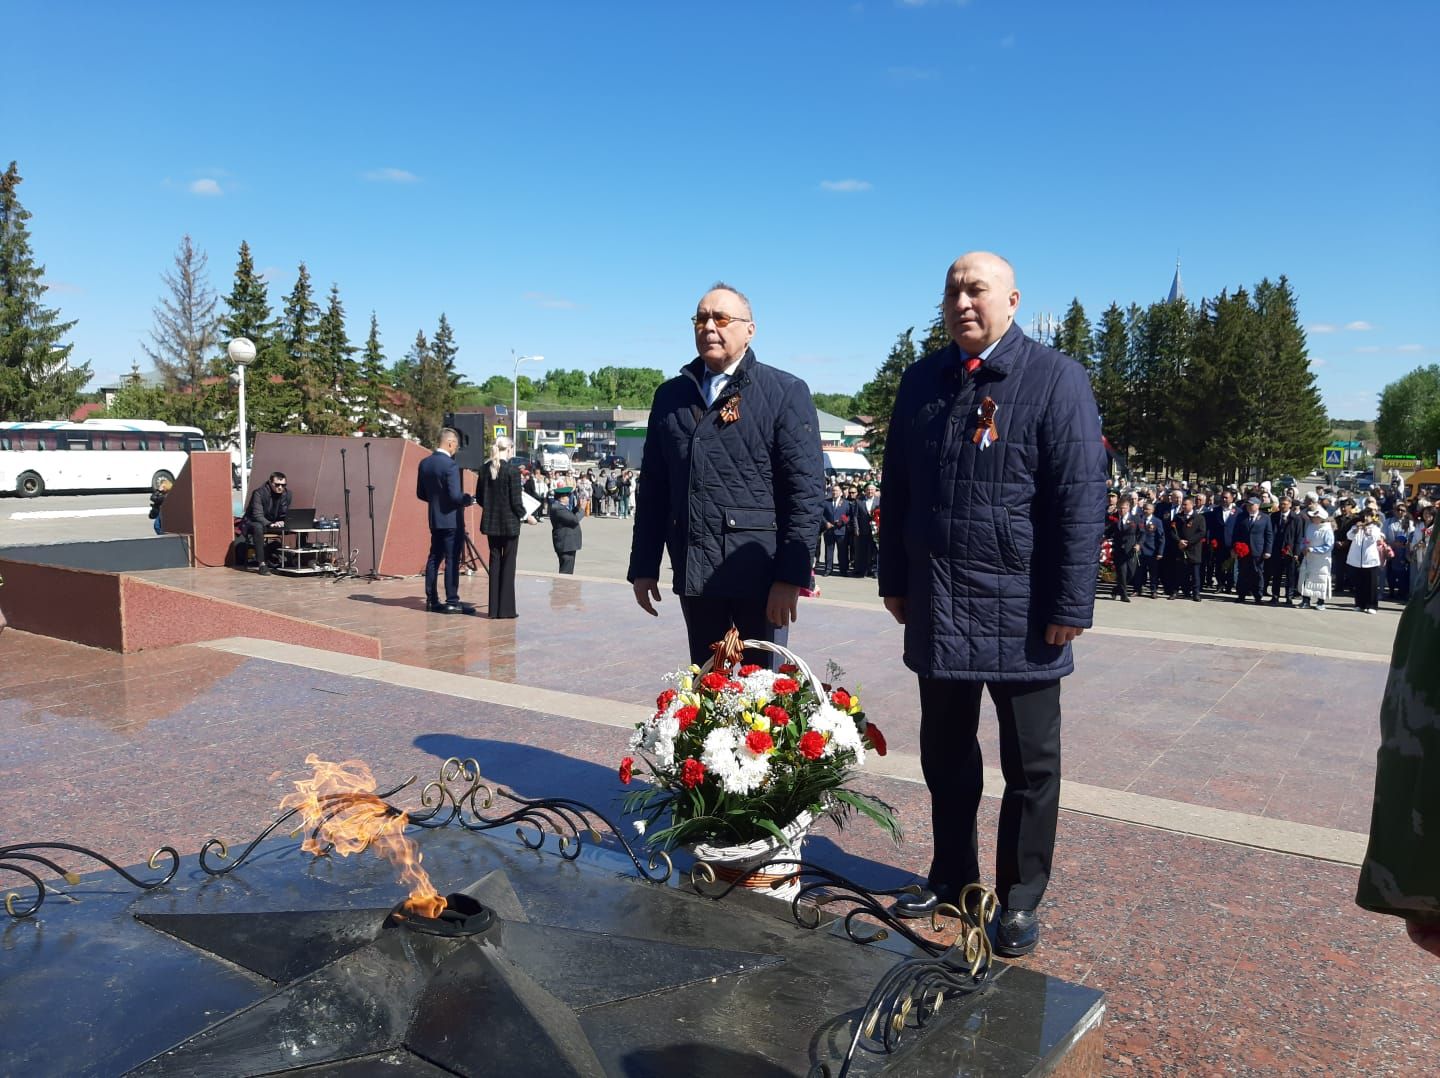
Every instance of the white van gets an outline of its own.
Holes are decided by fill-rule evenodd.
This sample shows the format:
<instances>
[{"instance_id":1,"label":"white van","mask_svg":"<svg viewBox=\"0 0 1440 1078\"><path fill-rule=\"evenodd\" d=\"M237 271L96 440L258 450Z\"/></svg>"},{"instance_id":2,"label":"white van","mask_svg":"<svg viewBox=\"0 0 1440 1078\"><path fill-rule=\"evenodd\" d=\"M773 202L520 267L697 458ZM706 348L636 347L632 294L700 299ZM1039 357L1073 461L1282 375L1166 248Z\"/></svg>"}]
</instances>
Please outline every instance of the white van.
<instances>
[{"instance_id":1,"label":"white van","mask_svg":"<svg viewBox=\"0 0 1440 1078\"><path fill-rule=\"evenodd\" d=\"M849 450L824 450L823 455L826 476L848 476L861 474L871 470L871 464L863 454Z\"/></svg>"}]
</instances>

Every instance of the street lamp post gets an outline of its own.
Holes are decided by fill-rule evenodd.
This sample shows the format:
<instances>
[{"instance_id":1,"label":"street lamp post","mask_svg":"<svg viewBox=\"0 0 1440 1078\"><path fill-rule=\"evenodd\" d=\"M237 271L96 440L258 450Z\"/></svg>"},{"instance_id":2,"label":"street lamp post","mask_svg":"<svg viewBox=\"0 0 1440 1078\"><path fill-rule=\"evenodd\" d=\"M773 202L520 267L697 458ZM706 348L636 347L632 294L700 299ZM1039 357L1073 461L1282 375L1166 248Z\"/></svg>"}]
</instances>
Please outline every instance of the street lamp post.
<instances>
[{"instance_id":1,"label":"street lamp post","mask_svg":"<svg viewBox=\"0 0 1440 1078\"><path fill-rule=\"evenodd\" d=\"M256 348L253 342L243 336L230 341L226 350L230 359L236 366L238 373L238 435L240 455L240 475L242 501L246 494L248 486L248 466L246 420L246 367L256 358Z\"/></svg>"},{"instance_id":2,"label":"street lamp post","mask_svg":"<svg viewBox=\"0 0 1440 1078\"><path fill-rule=\"evenodd\" d=\"M512 401L511 440L517 452L520 448L518 437L518 369L520 364L528 361L543 362L545 356L539 355L517 356L512 348L512 356L514 360L514 372L512 380L513 396Z\"/></svg>"}]
</instances>

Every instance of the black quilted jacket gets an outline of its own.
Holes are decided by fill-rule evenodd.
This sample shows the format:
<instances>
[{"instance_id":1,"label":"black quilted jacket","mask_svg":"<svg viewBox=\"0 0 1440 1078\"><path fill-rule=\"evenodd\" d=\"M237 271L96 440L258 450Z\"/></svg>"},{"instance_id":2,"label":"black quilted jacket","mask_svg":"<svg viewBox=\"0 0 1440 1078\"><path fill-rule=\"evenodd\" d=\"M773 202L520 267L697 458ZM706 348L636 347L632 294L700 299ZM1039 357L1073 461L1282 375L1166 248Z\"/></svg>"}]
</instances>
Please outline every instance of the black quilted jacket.
<instances>
[{"instance_id":1,"label":"black quilted jacket","mask_svg":"<svg viewBox=\"0 0 1440 1078\"><path fill-rule=\"evenodd\" d=\"M697 357L656 391L650 415L639 482L628 580L659 578L662 548L668 548L676 594L763 598L775 580L808 586L824 497L823 462L815 408L806 384L795 376L758 362L749 350L714 406L706 408L700 386L704 363ZM725 421L726 404L738 395L738 419Z\"/></svg>"},{"instance_id":2,"label":"black quilted jacket","mask_svg":"<svg viewBox=\"0 0 1440 1078\"><path fill-rule=\"evenodd\" d=\"M907 598L904 661L921 676L988 681L1049 680L1072 672L1071 646L1053 647L1043 640L1047 624L1090 627L1106 505L1105 457L1097 409L1086 372L1075 360L1029 339L1013 325L974 377L964 373L954 344L913 364L902 377L887 440L883 474L879 582L881 595ZM999 439L983 447L974 441L981 404L989 396Z\"/></svg>"}]
</instances>

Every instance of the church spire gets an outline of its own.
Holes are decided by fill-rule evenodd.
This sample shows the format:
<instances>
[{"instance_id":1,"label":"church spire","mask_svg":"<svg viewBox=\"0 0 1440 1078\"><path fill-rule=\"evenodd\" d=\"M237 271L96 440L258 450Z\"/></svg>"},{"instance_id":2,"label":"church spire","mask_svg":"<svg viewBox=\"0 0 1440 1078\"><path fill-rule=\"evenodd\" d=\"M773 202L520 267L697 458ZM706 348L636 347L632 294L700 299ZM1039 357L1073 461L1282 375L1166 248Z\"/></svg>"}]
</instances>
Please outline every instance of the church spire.
<instances>
[{"instance_id":1,"label":"church spire","mask_svg":"<svg viewBox=\"0 0 1440 1078\"><path fill-rule=\"evenodd\" d=\"M1180 259L1177 254L1176 266L1174 275L1167 299L1168 302L1184 299L1183 285L1181 280Z\"/></svg>"}]
</instances>

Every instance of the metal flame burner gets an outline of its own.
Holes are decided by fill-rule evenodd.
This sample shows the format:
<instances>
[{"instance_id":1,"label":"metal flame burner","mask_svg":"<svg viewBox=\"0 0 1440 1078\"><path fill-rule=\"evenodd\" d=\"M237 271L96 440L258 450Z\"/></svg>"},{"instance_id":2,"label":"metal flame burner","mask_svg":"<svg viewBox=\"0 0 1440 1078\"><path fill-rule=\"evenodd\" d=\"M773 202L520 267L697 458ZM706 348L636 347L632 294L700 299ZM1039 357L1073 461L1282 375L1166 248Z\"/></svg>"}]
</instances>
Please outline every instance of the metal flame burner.
<instances>
[{"instance_id":1,"label":"metal flame burner","mask_svg":"<svg viewBox=\"0 0 1440 1078\"><path fill-rule=\"evenodd\" d=\"M402 903L394 908L385 919L384 925L386 929L399 927L414 932L443 937L461 937L477 935L488 931L495 924L495 914L491 909L469 895L462 893L454 893L446 896L446 907L438 917L432 918L414 913Z\"/></svg>"}]
</instances>

